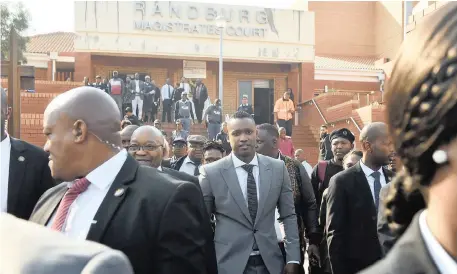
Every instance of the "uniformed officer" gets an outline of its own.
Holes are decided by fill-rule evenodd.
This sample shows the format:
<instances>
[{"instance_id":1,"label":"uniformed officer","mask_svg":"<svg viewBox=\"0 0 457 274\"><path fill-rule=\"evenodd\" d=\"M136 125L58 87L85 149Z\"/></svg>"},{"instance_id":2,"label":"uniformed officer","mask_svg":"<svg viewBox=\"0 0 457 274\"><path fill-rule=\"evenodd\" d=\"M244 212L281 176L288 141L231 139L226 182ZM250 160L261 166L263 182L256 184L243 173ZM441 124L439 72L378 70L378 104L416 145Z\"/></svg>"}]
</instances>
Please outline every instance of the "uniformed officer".
<instances>
[{"instance_id":1,"label":"uniformed officer","mask_svg":"<svg viewBox=\"0 0 457 274\"><path fill-rule=\"evenodd\" d=\"M222 114L221 103L220 99L215 99L214 104L213 104L207 108L204 114L203 119L205 122L207 127L208 135L208 139L210 140L214 140L217 134L220 132L222 120Z\"/></svg>"},{"instance_id":2,"label":"uniformed officer","mask_svg":"<svg viewBox=\"0 0 457 274\"><path fill-rule=\"evenodd\" d=\"M248 104L248 97L247 95L243 95L242 100L242 104L239 106L238 111L243 111L249 113L247 114L253 115L254 113L253 108L251 104Z\"/></svg>"},{"instance_id":3,"label":"uniformed officer","mask_svg":"<svg viewBox=\"0 0 457 274\"><path fill-rule=\"evenodd\" d=\"M190 130L191 120L192 124L195 118L193 114L194 112L192 107L192 103L187 99L187 94L188 93L184 92L181 95L181 100L177 101L175 105L175 120L180 119L182 126L185 131L189 132Z\"/></svg>"}]
</instances>

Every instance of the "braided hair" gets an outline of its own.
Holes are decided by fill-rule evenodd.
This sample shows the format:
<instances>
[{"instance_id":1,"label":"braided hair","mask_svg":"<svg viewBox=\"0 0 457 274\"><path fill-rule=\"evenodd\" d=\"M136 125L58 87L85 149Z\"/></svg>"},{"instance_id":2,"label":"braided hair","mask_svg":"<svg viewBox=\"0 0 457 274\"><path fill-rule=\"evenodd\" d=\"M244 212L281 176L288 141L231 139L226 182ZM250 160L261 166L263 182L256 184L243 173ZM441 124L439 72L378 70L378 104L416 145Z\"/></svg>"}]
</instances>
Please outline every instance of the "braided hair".
<instances>
[{"instance_id":1,"label":"braided hair","mask_svg":"<svg viewBox=\"0 0 457 274\"><path fill-rule=\"evenodd\" d=\"M399 234L402 234L411 221L416 212L425 207L425 202L420 189L429 186L439 166L432 160L432 155L439 147L448 143L456 137L457 127L457 3L449 3L445 9L440 9L430 16L409 35L402 47L395 63L391 78L387 84L386 102L388 120L396 151L400 157L405 167L393 181L388 195L386 199L386 216L391 228Z\"/></svg>"}]
</instances>

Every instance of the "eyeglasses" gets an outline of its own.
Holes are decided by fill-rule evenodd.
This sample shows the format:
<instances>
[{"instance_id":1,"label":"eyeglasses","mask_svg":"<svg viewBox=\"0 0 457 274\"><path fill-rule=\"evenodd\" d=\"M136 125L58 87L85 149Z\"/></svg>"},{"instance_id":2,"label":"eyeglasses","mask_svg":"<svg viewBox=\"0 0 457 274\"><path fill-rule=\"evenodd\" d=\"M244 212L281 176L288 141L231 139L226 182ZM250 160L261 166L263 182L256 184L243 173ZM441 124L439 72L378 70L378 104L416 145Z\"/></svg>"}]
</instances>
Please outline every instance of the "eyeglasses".
<instances>
[{"instance_id":1,"label":"eyeglasses","mask_svg":"<svg viewBox=\"0 0 457 274\"><path fill-rule=\"evenodd\" d=\"M154 151L159 148L163 146L161 145L147 145L143 146L135 145L130 145L128 148L129 151L134 152L139 151L141 148L144 151Z\"/></svg>"}]
</instances>

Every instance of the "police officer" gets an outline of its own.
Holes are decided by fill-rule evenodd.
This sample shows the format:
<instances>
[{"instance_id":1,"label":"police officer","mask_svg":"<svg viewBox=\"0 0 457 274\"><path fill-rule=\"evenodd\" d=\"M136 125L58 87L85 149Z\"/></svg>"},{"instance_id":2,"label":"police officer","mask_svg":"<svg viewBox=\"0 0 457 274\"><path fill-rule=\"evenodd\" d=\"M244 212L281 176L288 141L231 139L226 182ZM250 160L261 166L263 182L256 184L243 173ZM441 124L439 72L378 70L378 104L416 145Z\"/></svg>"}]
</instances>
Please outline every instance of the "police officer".
<instances>
[{"instance_id":1,"label":"police officer","mask_svg":"<svg viewBox=\"0 0 457 274\"><path fill-rule=\"evenodd\" d=\"M191 123L195 118L193 114L194 112L192 107L192 103L187 99L187 94L188 93L184 92L181 95L181 100L177 101L175 105L175 120L180 119L183 129L188 132L190 131L190 127Z\"/></svg>"},{"instance_id":2,"label":"police officer","mask_svg":"<svg viewBox=\"0 0 457 274\"><path fill-rule=\"evenodd\" d=\"M215 99L214 104L208 107L205 112L204 115L203 119L205 122L207 127L208 135L208 139L210 140L214 140L216 136L220 131L221 130L222 116L221 102L220 99Z\"/></svg>"},{"instance_id":3,"label":"police officer","mask_svg":"<svg viewBox=\"0 0 457 274\"><path fill-rule=\"evenodd\" d=\"M238 111L243 111L251 115L255 114L254 113L253 108L251 104L248 104L248 97L247 95L243 95L242 100L242 104L239 106Z\"/></svg>"}]
</instances>

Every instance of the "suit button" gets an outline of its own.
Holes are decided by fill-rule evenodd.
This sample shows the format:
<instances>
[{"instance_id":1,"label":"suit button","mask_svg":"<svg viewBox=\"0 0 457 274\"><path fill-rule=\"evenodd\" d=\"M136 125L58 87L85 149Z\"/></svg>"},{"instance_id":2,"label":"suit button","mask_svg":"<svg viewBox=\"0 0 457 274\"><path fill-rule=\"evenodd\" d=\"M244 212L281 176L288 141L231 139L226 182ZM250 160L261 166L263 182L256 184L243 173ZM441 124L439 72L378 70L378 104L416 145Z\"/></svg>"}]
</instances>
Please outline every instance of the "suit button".
<instances>
[{"instance_id":1,"label":"suit button","mask_svg":"<svg viewBox=\"0 0 457 274\"><path fill-rule=\"evenodd\" d=\"M259 230L256 229L254 229L253 232L255 233Z\"/></svg>"}]
</instances>

